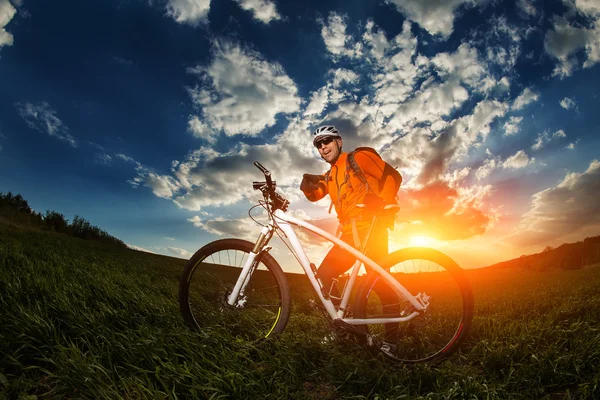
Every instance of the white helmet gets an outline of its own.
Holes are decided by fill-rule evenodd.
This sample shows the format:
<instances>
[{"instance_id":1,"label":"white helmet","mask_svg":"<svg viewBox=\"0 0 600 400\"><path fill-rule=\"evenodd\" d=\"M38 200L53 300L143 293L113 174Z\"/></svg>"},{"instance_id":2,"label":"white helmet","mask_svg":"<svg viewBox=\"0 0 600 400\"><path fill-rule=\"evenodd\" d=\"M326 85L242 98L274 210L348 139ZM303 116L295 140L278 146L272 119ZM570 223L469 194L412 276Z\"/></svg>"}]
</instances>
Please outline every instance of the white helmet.
<instances>
[{"instance_id":1,"label":"white helmet","mask_svg":"<svg viewBox=\"0 0 600 400\"><path fill-rule=\"evenodd\" d=\"M313 145L315 145L316 147L317 142L327 137L334 137L341 138L341 136L338 130L333 126L329 126L325 125L327 126L322 126L317 128L313 133Z\"/></svg>"}]
</instances>

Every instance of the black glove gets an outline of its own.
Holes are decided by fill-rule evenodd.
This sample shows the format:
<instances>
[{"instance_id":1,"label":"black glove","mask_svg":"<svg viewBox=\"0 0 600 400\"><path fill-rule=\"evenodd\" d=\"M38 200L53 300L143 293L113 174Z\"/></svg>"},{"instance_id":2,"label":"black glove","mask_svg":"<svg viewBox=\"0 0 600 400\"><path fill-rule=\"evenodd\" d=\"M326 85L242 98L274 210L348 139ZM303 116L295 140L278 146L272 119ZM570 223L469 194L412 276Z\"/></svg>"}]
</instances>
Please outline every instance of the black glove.
<instances>
[{"instance_id":1,"label":"black glove","mask_svg":"<svg viewBox=\"0 0 600 400\"><path fill-rule=\"evenodd\" d=\"M318 189L318 184L320 181L324 181L324 176L321 175L305 174L304 173L303 178L300 187L301 190L307 192L313 191Z\"/></svg>"}]
</instances>

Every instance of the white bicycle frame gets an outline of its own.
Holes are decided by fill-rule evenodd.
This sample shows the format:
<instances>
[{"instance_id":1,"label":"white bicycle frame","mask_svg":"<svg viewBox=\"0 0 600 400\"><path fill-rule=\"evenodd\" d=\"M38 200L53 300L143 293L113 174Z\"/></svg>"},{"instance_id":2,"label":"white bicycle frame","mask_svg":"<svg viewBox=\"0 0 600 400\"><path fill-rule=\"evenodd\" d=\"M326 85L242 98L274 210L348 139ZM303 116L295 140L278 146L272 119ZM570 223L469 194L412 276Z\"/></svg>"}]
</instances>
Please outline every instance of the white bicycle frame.
<instances>
[{"instance_id":1,"label":"white bicycle frame","mask_svg":"<svg viewBox=\"0 0 600 400\"><path fill-rule=\"evenodd\" d=\"M378 324L404 322L410 320L426 310L429 304L428 300L420 293L414 296L396 280L384 269L357 249L325 231L307 222L293 217L280 210L276 210L268 225L264 226L252 252L250 252L236 283L227 300L228 304L233 305L238 303L238 297L243 296L244 290L250 279L255 258L265 249L276 228L275 225L281 229L289 241L293 252L307 276L316 293L332 320L339 319L348 324L353 325ZM308 230L351 253L356 259L351 271L350 277L343 290L339 309L337 311L330 298L326 298L321 290L321 286L311 267L311 264L291 224ZM375 318L357 319L344 317L347 306L360 269L362 265L372 269L392 287L402 298L413 306L415 311L405 317ZM273 222L276 217L277 223Z\"/></svg>"}]
</instances>

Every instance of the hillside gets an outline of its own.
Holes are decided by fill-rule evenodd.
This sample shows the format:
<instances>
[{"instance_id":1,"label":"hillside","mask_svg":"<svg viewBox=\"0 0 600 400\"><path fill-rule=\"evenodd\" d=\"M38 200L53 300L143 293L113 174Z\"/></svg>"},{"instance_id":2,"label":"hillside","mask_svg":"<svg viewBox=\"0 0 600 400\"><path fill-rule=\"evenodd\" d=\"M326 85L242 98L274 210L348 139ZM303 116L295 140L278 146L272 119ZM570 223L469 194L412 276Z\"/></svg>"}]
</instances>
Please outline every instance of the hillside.
<instances>
[{"instance_id":1,"label":"hillside","mask_svg":"<svg viewBox=\"0 0 600 400\"><path fill-rule=\"evenodd\" d=\"M542 252L530 255L526 255L510 260L491 265L490 268L518 268L536 271L542 271L560 269L565 270L578 269L600 263L600 235L593 237L589 237L582 241L574 243L564 244L556 248L547 248Z\"/></svg>"},{"instance_id":2,"label":"hillside","mask_svg":"<svg viewBox=\"0 0 600 400\"><path fill-rule=\"evenodd\" d=\"M0 224L0 399L43 398L142 399L209 398L305 399L378 398L444 399L458 398L519 399L546 398L559 399L600 397L600 273L596 268L541 273L532 271L485 269L469 271L476 305L472 330L460 352L446 361L407 368L373 356L353 342L340 339L332 341L325 321L306 305L312 295L305 279L293 277L292 316L283 335L255 346L230 336L212 337L192 332L183 324L177 301L178 279L185 260L134 251L119 246L13 225Z\"/></svg>"}]
</instances>

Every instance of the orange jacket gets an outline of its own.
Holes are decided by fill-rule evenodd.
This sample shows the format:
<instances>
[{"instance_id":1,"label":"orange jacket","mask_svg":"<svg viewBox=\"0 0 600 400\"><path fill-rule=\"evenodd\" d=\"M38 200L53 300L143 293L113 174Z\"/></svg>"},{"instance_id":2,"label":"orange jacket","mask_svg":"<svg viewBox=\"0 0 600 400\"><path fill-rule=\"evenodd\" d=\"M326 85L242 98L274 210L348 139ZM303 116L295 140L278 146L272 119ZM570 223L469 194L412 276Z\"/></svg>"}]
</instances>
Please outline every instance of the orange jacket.
<instances>
[{"instance_id":1,"label":"orange jacket","mask_svg":"<svg viewBox=\"0 0 600 400\"><path fill-rule=\"evenodd\" d=\"M362 209L355 206L364 202L364 197L369 192L367 188L353 172L351 167L348 175L346 166L348 153L342 152L336 162L331 167L329 173L323 174L320 183L302 191L309 201L317 201L329 194L341 224L348 224L353 217L361 216L359 225L369 224L369 214ZM371 189L388 204L396 203L395 183L393 177L388 175L380 188L380 181L384 175L385 162L374 154L367 151L356 151L354 157Z\"/></svg>"}]
</instances>

